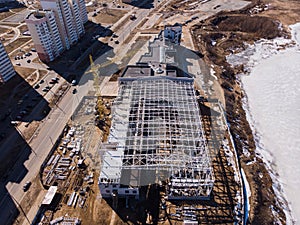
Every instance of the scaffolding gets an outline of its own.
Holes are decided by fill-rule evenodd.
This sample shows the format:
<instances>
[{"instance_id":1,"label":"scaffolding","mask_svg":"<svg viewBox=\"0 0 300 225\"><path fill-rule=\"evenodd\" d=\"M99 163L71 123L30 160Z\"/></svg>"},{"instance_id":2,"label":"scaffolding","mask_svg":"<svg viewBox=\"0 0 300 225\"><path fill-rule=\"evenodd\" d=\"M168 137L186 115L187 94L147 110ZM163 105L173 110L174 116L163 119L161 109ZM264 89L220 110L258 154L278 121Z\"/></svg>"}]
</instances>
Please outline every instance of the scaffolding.
<instances>
[{"instance_id":1,"label":"scaffolding","mask_svg":"<svg viewBox=\"0 0 300 225\"><path fill-rule=\"evenodd\" d=\"M122 186L134 187L138 187L156 183L166 185L167 189L166 193L169 199L204 199L209 197L212 189L214 180L213 175L208 148L205 140L201 123L198 104L195 96L193 84L193 79L187 78L178 78L162 76L154 76L150 77L126 78L119 78L120 87L118 96L115 100L112 110L113 120L108 142L114 144L115 150L106 153L103 158L104 164L100 176L101 182L106 182L110 180L107 171L118 171L113 174L118 176L114 178L114 184L117 180ZM112 152L114 152L113 157L116 163L112 163Z\"/></svg>"}]
</instances>

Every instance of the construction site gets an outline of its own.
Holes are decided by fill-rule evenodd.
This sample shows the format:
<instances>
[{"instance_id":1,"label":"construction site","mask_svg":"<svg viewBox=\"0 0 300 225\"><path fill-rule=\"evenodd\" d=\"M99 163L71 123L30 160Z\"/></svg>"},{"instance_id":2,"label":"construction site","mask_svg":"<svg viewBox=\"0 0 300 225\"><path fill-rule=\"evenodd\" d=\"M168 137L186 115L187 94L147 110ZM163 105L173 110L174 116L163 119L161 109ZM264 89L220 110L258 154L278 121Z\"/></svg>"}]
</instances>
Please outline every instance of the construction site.
<instances>
[{"instance_id":1,"label":"construction site","mask_svg":"<svg viewBox=\"0 0 300 225\"><path fill-rule=\"evenodd\" d=\"M245 212L242 180L234 147L232 143L222 108L217 100L204 101L199 91L195 89L193 76L186 71L178 70L174 65L183 68L177 60L178 56L176 50L179 44L175 41L178 34L172 35L166 31L160 33L159 37L149 44L149 52L142 56L136 65L128 65L119 79L119 93L112 106L112 120L108 140L100 149L104 152L99 180L99 186L102 197L106 199L121 217L134 223L154 223L213 224L217 223L228 224L243 224ZM176 33L182 30L170 29Z\"/></svg>"},{"instance_id":2,"label":"construction site","mask_svg":"<svg viewBox=\"0 0 300 225\"><path fill-rule=\"evenodd\" d=\"M261 156L256 151L256 142L243 107L244 91L236 76L245 71L244 65L232 67L225 61L228 55L241 51L257 40L289 36L288 26L299 20L299 2L243 0L150 0L125 3L121 0L86 1L89 22L86 26L86 35L81 42L56 61L48 65L39 61L23 20L26 13L39 5L39 1L33 1L34 6L17 8L1 13L1 39L20 77L5 86L2 117L9 123L8 108L4 104L17 105L13 118L24 108L32 115L27 115L25 121L19 121L16 127L10 125L10 130L16 134L18 139L12 143L9 157L4 157L2 165L7 171L4 177L0 219L8 224L42 224L252 224L287 223L284 205L274 189L274 182ZM47 92L42 91L53 78L59 78L58 86L50 83L51 90ZM32 96L25 93L30 86L37 87ZM1 139L6 142L10 132L1 132ZM33 144L24 147L18 140L24 139ZM79 83L88 74L94 77L88 81ZM31 85L16 85L23 79ZM76 77L78 84L74 86L70 83ZM42 106L39 101L47 105L47 112ZM6 101L8 95L12 101ZM23 57L30 52L31 56Z\"/></svg>"},{"instance_id":3,"label":"construction site","mask_svg":"<svg viewBox=\"0 0 300 225\"><path fill-rule=\"evenodd\" d=\"M166 220L182 221L185 225L192 221L196 224L215 223L221 219L222 224L237 222L243 223L243 202L241 181L233 148L230 142L228 133L216 134L214 129L213 139L208 141L205 132L211 139L210 121L214 121L210 115L205 115L203 119L200 118L199 104L209 112L209 107L200 102L196 97L193 85L193 79L163 76L162 74L155 76L154 71L149 67L133 67L119 79L120 85L119 95L113 105L113 118L108 143L104 145L105 151L102 163L102 168L99 179L99 185L102 197L111 199L112 208L123 210L118 204L123 201L126 209L145 201L146 207L143 212L137 211L137 215L142 213L145 220L150 220L155 223ZM222 121L222 113L216 101L215 105L219 119ZM214 126L227 126L224 124L214 124ZM132 70L138 71L142 76L138 75ZM216 150L215 146L222 146ZM156 208L152 205L156 202Z\"/></svg>"},{"instance_id":4,"label":"construction site","mask_svg":"<svg viewBox=\"0 0 300 225\"><path fill-rule=\"evenodd\" d=\"M201 90L195 84L194 75L176 68L182 61L177 61L177 51L180 44L175 41L182 29L172 29L178 35L172 35L168 32L163 32L149 44L149 52L142 55L137 65L127 65L118 79L118 97L107 96L104 92L100 96L91 91L80 102L66 127L42 166L40 176L43 185L48 191L37 214L36 224L94 224L96 220L98 224L244 224L246 212L242 177L239 167L236 154L224 115L223 109L218 100L205 98L200 94Z\"/></svg>"},{"instance_id":5,"label":"construction site","mask_svg":"<svg viewBox=\"0 0 300 225\"><path fill-rule=\"evenodd\" d=\"M126 75L119 79L120 85L119 97L114 102L114 111L112 125L108 142L114 145L115 149L107 152L105 156L100 177L102 184L110 183L113 185L117 183L130 186L142 186L161 182L165 182L170 178L168 186L168 198L173 199L187 199L206 198L210 194L213 184L213 175L207 147L204 139L199 116L199 112L193 90L193 80L187 78L153 77L147 71L151 72L151 67L131 67L131 69L135 69L146 77L127 78ZM114 178L107 174L115 174ZM104 191L110 194L109 190L105 189Z\"/></svg>"}]
</instances>

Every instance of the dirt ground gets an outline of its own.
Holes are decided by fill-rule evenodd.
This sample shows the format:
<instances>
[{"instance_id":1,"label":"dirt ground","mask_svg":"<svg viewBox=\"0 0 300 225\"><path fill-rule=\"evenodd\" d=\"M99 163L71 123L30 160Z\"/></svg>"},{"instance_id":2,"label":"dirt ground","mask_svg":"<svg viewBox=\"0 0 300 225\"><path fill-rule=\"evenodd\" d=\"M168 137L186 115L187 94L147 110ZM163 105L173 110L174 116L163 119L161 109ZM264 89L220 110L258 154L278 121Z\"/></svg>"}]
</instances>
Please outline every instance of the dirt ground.
<instances>
[{"instance_id":1,"label":"dirt ground","mask_svg":"<svg viewBox=\"0 0 300 225\"><path fill-rule=\"evenodd\" d=\"M1 13L0 14L0 20L2 20L14 14L11 12L3 12Z\"/></svg>"},{"instance_id":2,"label":"dirt ground","mask_svg":"<svg viewBox=\"0 0 300 225\"><path fill-rule=\"evenodd\" d=\"M0 27L0 34L6 33L10 30L7 28Z\"/></svg>"},{"instance_id":3,"label":"dirt ground","mask_svg":"<svg viewBox=\"0 0 300 225\"><path fill-rule=\"evenodd\" d=\"M13 68L15 69L15 70L21 77L25 79L35 71L35 69L22 67L17 66Z\"/></svg>"},{"instance_id":4,"label":"dirt ground","mask_svg":"<svg viewBox=\"0 0 300 225\"><path fill-rule=\"evenodd\" d=\"M255 152L255 144L253 135L242 106L243 91L235 79L235 75L243 71L243 67L232 68L226 61L225 56L230 53L244 50L246 42L251 43L262 38L271 39L279 36L288 37L289 33L287 26L299 21L300 1L293 1L274 0L272 1L253 1L253 4L242 10L228 13L222 12L200 23L193 27L194 37L194 42L199 50L204 56L204 60L209 64L215 65L215 70L225 94L227 118L231 126L231 132L240 157L240 163L246 174L251 190L251 194L250 203L251 207L249 220L250 224L273 224L276 220L271 210L271 205L281 218L278 218L284 225L286 221L285 215L280 204L274 193L271 177L262 160ZM244 148L248 149L250 156L246 157L243 153ZM284 29L279 29L281 23Z\"/></svg>"},{"instance_id":5,"label":"dirt ground","mask_svg":"<svg viewBox=\"0 0 300 225\"><path fill-rule=\"evenodd\" d=\"M8 53L12 52L12 51L21 46L27 42L31 40L31 38L18 38L18 39L11 43L6 46L5 47L5 48L7 52Z\"/></svg>"},{"instance_id":6,"label":"dirt ground","mask_svg":"<svg viewBox=\"0 0 300 225\"><path fill-rule=\"evenodd\" d=\"M26 31L28 30L28 28L26 24L24 26L23 24L20 28L19 26L19 29L21 33L21 34Z\"/></svg>"},{"instance_id":7,"label":"dirt ground","mask_svg":"<svg viewBox=\"0 0 300 225\"><path fill-rule=\"evenodd\" d=\"M111 24L115 23L123 17L128 11L124 10L112 9L108 9L100 11L94 19L97 22L95 23L106 24Z\"/></svg>"},{"instance_id":8,"label":"dirt ground","mask_svg":"<svg viewBox=\"0 0 300 225\"><path fill-rule=\"evenodd\" d=\"M58 190L60 196L53 210L48 210L46 215L49 215L49 220L68 215L68 217L77 218L81 219L83 225L111 224L121 224L121 220L113 211L110 205L105 200L101 198L100 191L97 182L99 176L100 164L100 159L98 145L102 138L105 138L104 134L104 130L97 127L93 123L95 116L91 111L87 114L87 109L90 110L95 107L97 98L88 98L83 101L80 109L73 115L69 125L76 128L77 131L74 137L81 138L83 150L81 156L85 158L85 162L86 168L79 169L75 166L77 168L70 170L67 180L56 180L55 182L58 186ZM85 195L80 194L77 204L73 204L72 206L68 206L67 203L72 193L76 190L78 194L81 189L88 187L90 188L83 194ZM43 170L43 184L50 185L53 183L48 183L45 174L47 174L52 165L48 165ZM69 153L63 153L62 148L57 148L53 155L60 155L66 158ZM93 184L89 183L83 178L93 173ZM73 166L77 161L77 157L74 156L71 165ZM82 199L86 199L85 203L81 207L80 203ZM107 104L110 102L110 98L102 100ZM61 141L59 146L62 146Z\"/></svg>"}]
</instances>

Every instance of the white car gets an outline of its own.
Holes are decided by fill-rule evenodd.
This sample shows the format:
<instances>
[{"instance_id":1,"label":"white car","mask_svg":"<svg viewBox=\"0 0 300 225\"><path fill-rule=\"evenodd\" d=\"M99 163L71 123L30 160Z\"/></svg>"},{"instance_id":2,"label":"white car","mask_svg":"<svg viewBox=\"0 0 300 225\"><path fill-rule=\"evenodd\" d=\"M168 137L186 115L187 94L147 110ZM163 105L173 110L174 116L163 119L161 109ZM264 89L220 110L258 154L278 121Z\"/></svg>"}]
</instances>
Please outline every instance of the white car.
<instances>
[{"instance_id":1,"label":"white car","mask_svg":"<svg viewBox=\"0 0 300 225\"><path fill-rule=\"evenodd\" d=\"M78 83L77 82L76 80L72 80L71 85L74 86Z\"/></svg>"}]
</instances>

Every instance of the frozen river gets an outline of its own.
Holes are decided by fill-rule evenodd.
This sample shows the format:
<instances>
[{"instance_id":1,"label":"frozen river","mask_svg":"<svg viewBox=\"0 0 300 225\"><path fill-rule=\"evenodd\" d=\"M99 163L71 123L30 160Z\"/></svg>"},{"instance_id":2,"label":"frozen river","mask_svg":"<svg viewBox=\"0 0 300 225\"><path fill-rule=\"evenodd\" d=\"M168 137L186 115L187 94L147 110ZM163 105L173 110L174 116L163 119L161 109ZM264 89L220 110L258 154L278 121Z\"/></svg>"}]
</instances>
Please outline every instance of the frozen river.
<instances>
[{"instance_id":1,"label":"frozen river","mask_svg":"<svg viewBox=\"0 0 300 225\"><path fill-rule=\"evenodd\" d=\"M248 99L249 112L251 116L251 122L254 126L260 137L261 151L262 155L266 157L273 162L272 167L279 175L279 179L283 188L284 194L291 206L293 217L297 220L296 224L300 224L300 193L299 189L300 185L300 23L292 26L293 39L297 42L296 46L271 54L259 51L265 51L261 48L257 49L258 45L252 52L252 62L251 71L249 76L241 76L243 86ZM257 52L264 56L257 59ZM287 224L291 224L290 220Z\"/></svg>"}]
</instances>

